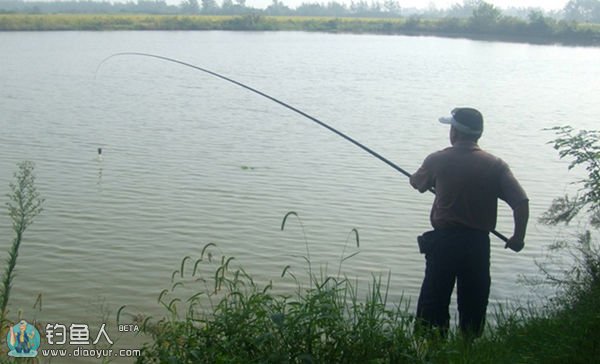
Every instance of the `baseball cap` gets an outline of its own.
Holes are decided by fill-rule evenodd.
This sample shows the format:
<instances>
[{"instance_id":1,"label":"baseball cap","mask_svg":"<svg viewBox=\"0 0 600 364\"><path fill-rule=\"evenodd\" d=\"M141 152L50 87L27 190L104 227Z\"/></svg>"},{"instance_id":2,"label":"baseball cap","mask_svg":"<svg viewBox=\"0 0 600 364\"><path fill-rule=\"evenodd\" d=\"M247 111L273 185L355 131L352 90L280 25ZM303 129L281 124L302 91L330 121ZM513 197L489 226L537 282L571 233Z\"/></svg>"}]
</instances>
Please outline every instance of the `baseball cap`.
<instances>
[{"instance_id":1,"label":"baseball cap","mask_svg":"<svg viewBox=\"0 0 600 364\"><path fill-rule=\"evenodd\" d=\"M480 135L483 131L483 118L481 113L477 110L473 108L463 107L452 109L451 117L442 117L438 119L440 123L453 125L458 130L461 132L472 135Z\"/></svg>"}]
</instances>

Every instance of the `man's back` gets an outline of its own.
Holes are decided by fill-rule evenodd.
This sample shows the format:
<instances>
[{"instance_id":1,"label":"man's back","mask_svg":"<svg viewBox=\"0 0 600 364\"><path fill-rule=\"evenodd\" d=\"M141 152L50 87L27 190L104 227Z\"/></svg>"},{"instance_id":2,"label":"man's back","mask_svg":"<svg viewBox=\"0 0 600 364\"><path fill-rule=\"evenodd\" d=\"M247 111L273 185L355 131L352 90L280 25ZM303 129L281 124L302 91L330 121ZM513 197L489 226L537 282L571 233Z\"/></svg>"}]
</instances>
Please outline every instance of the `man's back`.
<instances>
[{"instance_id":1,"label":"man's back","mask_svg":"<svg viewBox=\"0 0 600 364\"><path fill-rule=\"evenodd\" d=\"M433 153L427 157L423 165L411 178L411 184L421 191L434 187L437 194L431 210L431 224L435 228L466 227L489 232L495 228L497 213L497 199L502 198L511 206L515 206L527 198L524 192L513 176L508 167L502 160L482 150L473 142L461 141L446 149Z\"/></svg>"}]
</instances>

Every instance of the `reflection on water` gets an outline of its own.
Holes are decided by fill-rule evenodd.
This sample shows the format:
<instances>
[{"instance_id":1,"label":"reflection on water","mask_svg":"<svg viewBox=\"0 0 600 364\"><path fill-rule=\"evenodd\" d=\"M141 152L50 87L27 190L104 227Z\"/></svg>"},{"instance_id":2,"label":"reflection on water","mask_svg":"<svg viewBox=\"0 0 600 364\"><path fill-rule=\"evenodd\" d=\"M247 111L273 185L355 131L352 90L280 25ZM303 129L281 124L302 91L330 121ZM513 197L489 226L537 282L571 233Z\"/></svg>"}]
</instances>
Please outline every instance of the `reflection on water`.
<instances>
[{"instance_id":1,"label":"reflection on water","mask_svg":"<svg viewBox=\"0 0 600 364\"><path fill-rule=\"evenodd\" d=\"M98 166L98 183L97 183L100 187L102 180L103 160L104 158L102 152L102 148L98 148L98 154L97 158Z\"/></svg>"}]
</instances>

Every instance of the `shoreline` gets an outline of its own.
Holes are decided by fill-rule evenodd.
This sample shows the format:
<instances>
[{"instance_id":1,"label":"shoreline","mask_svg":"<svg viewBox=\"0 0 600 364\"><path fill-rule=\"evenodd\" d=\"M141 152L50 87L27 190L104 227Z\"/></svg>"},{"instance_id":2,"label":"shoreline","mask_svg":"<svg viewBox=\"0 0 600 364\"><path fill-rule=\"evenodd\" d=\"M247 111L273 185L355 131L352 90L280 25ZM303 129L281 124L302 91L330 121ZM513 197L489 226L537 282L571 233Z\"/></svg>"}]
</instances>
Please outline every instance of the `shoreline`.
<instances>
[{"instance_id":1,"label":"shoreline","mask_svg":"<svg viewBox=\"0 0 600 364\"><path fill-rule=\"evenodd\" d=\"M600 24L563 24L559 30L549 28L544 31L532 29L507 29L497 26L492 29L477 29L466 20L448 19L431 20L408 18L362 18L328 17L268 16L255 14L239 15L172 15L150 14L37 14L5 13L0 15L0 31L5 32L28 31L208 31L213 30L236 31L298 31L331 33L424 36L546 45L576 46L595 47L600 46Z\"/></svg>"}]
</instances>

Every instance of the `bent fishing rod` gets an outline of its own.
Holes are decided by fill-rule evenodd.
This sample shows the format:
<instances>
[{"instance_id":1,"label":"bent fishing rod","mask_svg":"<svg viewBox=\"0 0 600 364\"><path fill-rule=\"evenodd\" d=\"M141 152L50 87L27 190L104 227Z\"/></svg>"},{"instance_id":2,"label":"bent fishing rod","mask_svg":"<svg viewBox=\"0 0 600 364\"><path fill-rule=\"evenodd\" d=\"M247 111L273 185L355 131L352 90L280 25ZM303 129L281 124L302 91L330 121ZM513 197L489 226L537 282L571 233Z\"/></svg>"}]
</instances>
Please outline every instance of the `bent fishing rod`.
<instances>
[{"instance_id":1,"label":"bent fishing rod","mask_svg":"<svg viewBox=\"0 0 600 364\"><path fill-rule=\"evenodd\" d=\"M286 108L303 116L343 138L372 155L407 177L410 178L411 174L399 166L368 147L362 144L349 136L330 126L324 122L276 98L233 79L227 77L220 74L198 66L172 58L153 54L138 52L121 52L110 55L100 62L95 72L95 77L102 65L112 58L122 56L137 56L148 57L178 64L206 73L218 78L234 84L266 98ZM508 243L508 237L492 229L491 233L498 237L504 242ZM428 190L435 194L433 188Z\"/></svg>"}]
</instances>

